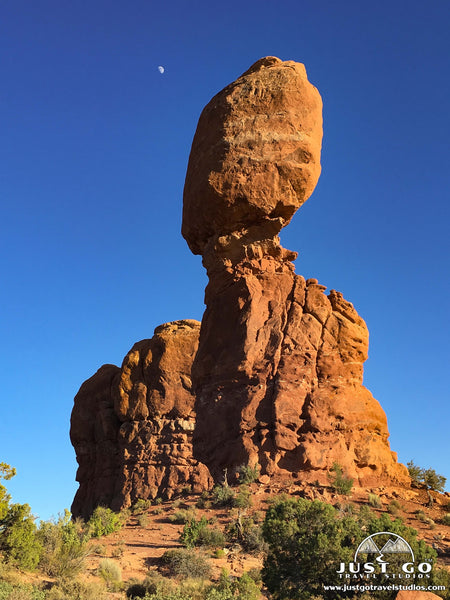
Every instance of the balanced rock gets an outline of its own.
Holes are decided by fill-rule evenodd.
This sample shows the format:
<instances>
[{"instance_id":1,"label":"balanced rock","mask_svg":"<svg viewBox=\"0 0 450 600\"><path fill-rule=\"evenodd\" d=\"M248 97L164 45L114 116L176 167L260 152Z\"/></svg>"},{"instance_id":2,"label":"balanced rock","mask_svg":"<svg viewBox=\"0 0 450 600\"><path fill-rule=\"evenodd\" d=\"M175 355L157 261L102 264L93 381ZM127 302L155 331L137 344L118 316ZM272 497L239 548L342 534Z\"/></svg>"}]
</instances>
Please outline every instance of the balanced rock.
<instances>
[{"instance_id":1,"label":"balanced rock","mask_svg":"<svg viewBox=\"0 0 450 600\"><path fill-rule=\"evenodd\" d=\"M308 82L305 67L293 61L284 62L274 57L267 57L258 61L246 72L212 99L201 114L193 142L188 165L184 193L182 233L194 254L202 254L211 238L242 230L249 226L266 225L276 233L290 220L294 213L310 196L320 175L320 153L322 137L322 104L320 95L314 86Z\"/></svg>"},{"instance_id":2,"label":"balanced rock","mask_svg":"<svg viewBox=\"0 0 450 600\"><path fill-rule=\"evenodd\" d=\"M295 252L282 248L278 234L313 191L319 176L322 132L321 99L316 89L308 82L303 64L268 57L260 60L210 101L201 115L189 159L184 196L182 232L192 251L201 254L209 279L205 294L206 309L201 324L190 319L158 326L152 339L137 343L126 356L121 368L107 364L82 385L75 399L71 425L71 437L79 464L77 476L80 486L71 509L75 516L88 517L99 503L118 510L141 498L170 497L186 488L198 493L222 479L224 470L231 476L241 464L260 465L260 483L276 480L289 484L294 481L327 483L330 470L336 462L360 485L411 484L407 471L389 447L386 414L363 384L363 367L368 351L368 328L351 304L333 289L328 295L316 279L306 279L294 273Z\"/></svg>"},{"instance_id":3,"label":"balanced rock","mask_svg":"<svg viewBox=\"0 0 450 600\"><path fill-rule=\"evenodd\" d=\"M368 337L367 327L352 306L333 290L327 297L316 279L305 280L293 272L296 253L282 248L277 234L314 190L320 171L320 150L322 134L321 101L318 92L307 80L304 65L271 57L261 60L211 100L203 112L193 142L186 179L182 232L193 252L201 252L209 276L198 351L192 369L197 419L194 435L195 456L207 465L216 479L225 468L229 471L244 463L259 464L262 474L326 482L329 470L336 461L359 483L369 485L384 480L409 482L405 467L397 464L396 457L389 449L386 417L379 404L363 386L363 362L367 359Z\"/></svg>"}]
</instances>

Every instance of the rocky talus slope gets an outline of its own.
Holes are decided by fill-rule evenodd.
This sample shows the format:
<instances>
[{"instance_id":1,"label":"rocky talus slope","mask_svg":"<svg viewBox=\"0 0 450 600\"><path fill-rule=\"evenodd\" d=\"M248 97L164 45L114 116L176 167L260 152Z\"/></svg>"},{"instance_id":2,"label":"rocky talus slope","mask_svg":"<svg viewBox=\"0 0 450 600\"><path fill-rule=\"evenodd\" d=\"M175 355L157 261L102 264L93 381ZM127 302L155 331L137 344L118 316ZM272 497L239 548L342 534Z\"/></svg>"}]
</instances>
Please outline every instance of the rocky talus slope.
<instances>
[{"instance_id":1,"label":"rocky talus slope","mask_svg":"<svg viewBox=\"0 0 450 600\"><path fill-rule=\"evenodd\" d=\"M158 326L152 339L137 343L125 358L121 368L106 365L80 387L72 415L71 438L77 454L79 488L72 507L73 514L87 516L98 503L120 509L140 498L172 495L188 485L194 492L209 488L226 471L231 477L240 464L259 464L262 475L277 479L327 482L327 474L335 461L361 485L393 484L409 486L407 470L390 450L385 412L362 383L368 347L368 329L352 305L334 289L326 296L325 287L313 279L306 280L293 272L296 253L281 247L278 234L312 193L319 177L322 133L322 103L318 91L308 82L304 65L267 56L253 65L248 71L214 97L201 114L190 155L184 192L182 233L193 253L201 254L209 279L205 295L206 308L201 325L191 319Z\"/></svg>"}]
</instances>

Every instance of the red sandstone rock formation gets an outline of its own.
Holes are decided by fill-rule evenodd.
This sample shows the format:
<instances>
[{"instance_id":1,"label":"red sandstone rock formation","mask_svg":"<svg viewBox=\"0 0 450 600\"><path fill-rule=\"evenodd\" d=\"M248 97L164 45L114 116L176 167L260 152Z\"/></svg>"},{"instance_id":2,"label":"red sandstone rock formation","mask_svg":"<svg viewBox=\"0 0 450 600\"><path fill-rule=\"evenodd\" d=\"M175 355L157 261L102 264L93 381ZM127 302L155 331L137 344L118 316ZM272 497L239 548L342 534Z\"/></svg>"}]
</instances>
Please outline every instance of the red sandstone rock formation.
<instances>
[{"instance_id":1,"label":"red sandstone rock formation","mask_svg":"<svg viewBox=\"0 0 450 600\"><path fill-rule=\"evenodd\" d=\"M409 484L407 471L389 448L386 415L362 382L368 346L368 330L352 305L334 290L325 296L325 287L293 273L296 253L282 248L277 234L312 193L320 173L320 152L322 133L321 100L317 91L307 80L304 65L271 57L262 59L210 101L200 117L191 152L184 191L183 234L193 252L202 254L209 280L205 295L206 309L200 329L196 321L179 321L158 327L153 338L137 343L125 358L121 369L107 364L83 385L76 397L72 417L71 438L77 452L79 488L72 507L73 515L88 516L98 503L120 509L139 499L163 494L170 497L188 484L195 491L207 490L226 468L229 472L244 463L260 465L263 477L326 482L328 473L336 461L359 483L368 486L382 482Z\"/></svg>"},{"instance_id":2,"label":"red sandstone rock formation","mask_svg":"<svg viewBox=\"0 0 450 600\"><path fill-rule=\"evenodd\" d=\"M198 345L199 322L185 319L157 327L153 339L137 342L125 357L121 369L111 365L104 366L82 386L76 397L71 423L71 440L76 449L79 465L77 480L81 483L72 507L72 513L76 516L88 517L98 504L109 506L115 510L129 506L139 498L153 498L159 495L170 496L187 485L194 491L201 491L211 486L212 482L208 469L193 458L192 435L195 424L194 399L191 388L190 370Z\"/></svg>"},{"instance_id":3,"label":"red sandstone rock formation","mask_svg":"<svg viewBox=\"0 0 450 600\"><path fill-rule=\"evenodd\" d=\"M304 480L324 480L335 461L360 483L371 484L387 479L408 482L406 471L389 449L386 416L378 403L362 385L363 363L367 359L368 329L351 304L334 291L325 297L322 285L294 274L295 253L281 248L277 234L312 193L320 172L320 153L322 134L321 101L318 92L307 80L304 66L270 57L261 60L211 100L200 117L191 152L184 191L183 234L193 252L201 252L209 276L198 352L192 368L197 418L194 434L194 455L208 466L216 478L224 468L231 469L243 463L258 463L268 475L294 475Z\"/></svg>"},{"instance_id":4,"label":"red sandstone rock formation","mask_svg":"<svg viewBox=\"0 0 450 600\"><path fill-rule=\"evenodd\" d=\"M396 600L442 600L442 598L434 593L430 592L415 590L403 590L399 591L396 597Z\"/></svg>"}]
</instances>

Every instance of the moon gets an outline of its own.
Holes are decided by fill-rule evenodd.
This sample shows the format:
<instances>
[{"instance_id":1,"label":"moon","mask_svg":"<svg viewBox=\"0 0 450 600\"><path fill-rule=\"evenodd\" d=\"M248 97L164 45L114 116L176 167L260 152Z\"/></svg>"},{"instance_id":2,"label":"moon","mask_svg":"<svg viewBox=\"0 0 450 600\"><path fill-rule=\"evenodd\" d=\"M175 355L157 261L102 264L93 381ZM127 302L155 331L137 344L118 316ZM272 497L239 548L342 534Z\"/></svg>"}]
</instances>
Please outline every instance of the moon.
<instances>
[{"instance_id":1,"label":"moon","mask_svg":"<svg viewBox=\"0 0 450 600\"><path fill-rule=\"evenodd\" d=\"M158 71L161 73L159 74L163 74L165 70L163 66L158 66Z\"/></svg>"}]
</instances>

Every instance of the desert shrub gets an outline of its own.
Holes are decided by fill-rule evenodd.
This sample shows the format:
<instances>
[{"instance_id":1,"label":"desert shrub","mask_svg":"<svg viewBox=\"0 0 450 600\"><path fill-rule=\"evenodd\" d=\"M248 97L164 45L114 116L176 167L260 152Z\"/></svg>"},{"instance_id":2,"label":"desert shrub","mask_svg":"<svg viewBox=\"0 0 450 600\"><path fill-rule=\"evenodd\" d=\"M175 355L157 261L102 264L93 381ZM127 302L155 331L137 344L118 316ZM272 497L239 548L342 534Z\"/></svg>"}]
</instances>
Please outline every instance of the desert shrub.
<instances>
[{"instance_id":1,"label":"desert shrub","mask_svg":"<svg viewBox=\"0 0 450 600\"><path fill-rule=\"evenodd\" d=\"M176 583L156 572L150 572L143 581L135 580L130 580L126 592L127 598L150 598L155 596L164 597L172 595L176 592Z\"/></svg>"},{"instance_id":2,"label":"desert shrub","mask_svg":"<svg viewBox=\"0 0 450 600\"><path fill-rule=\"evenodd\" d=\"M151 506L151 500L147 499L139 498L131 508L131 512L133 515L137 515L144 512L149 510Z\"/></svg>"},{"instance_id":3,"label":"desert shrub","mask_svg":"<svg viewBox=\"0 0 450 600\"><path fill-rule=\"evenodd\" d=\"M269 591L276 600L293 599L303 600L315 596L322 596L326 599L331 598L333 593L324 591L323 582L340 585L336 567L340 562L351 562L356 546L368 535L383 531L388 531L401 536L410 544L418 562L436 558L436 552L422 541L416 539L417 531L404 525L398 518L394 521L385 513L380 516L365 516L364 531L361 526L360 515L339 517L338 512L331 506L322 502L297 499L274 504L268 509L263 527L264 537L268 544L268 550L262 573L263 580ZM384 598L390 600L391 596L383 590ZM375 577L370 582L375 584L379 581ZM372 596L377 598L377 591Z\"/></svg>"},{"instance_id":4,"label":"desert shrub","mask_svg":"<svg viewBox=\"0 0 450 600\"><path fill-rule=\"evenodd\" d=\"M423 469L417 465L412 461L407 462L407 467L409 474L409 475L414 483L418 484L422 483L422 479Z\"/></svg>"},{"instance_id":5,"label":"desert shrub","mask_svg":"<svg viewBox=\"0 0 450 600\"><path fill-rule=\"evenodd\" d=\"M250 484L254 482L259 478L260 468L258 464L253 465L252 467L249 463L248 465L243 464L238 468L239 482L243 484Z\"/></svg>"},{"instance_id":6,"label":"desert shrub","mask_svg":"<svg viewBox=\"0 0 450 600\"><path fill-rule=\"evenodd\" d=\"M263 530L261 524L257 524L251 516L246 517L239 514L235 520L229 524L226 531L228 540L233 543L239 543L247 552L254 553L259 553L267 550L267 546L263 536Z\"/></svg>"},{"instance_id":7,"label":"desert shrub","mask_svg":"<svg viewBox=\"0 0 450 600\"><path fill-rule=\"evenodd\" d=\"M180 542L188 548L192 548L196 545L201 531L208 527L208 523L207 518L203 516L200 520L192 519L185 524L182 532L180 538Z\"/></svg>"},{"instance_id":8,"label":"desert shrub","mask_svg":"<svg viewBox=\"0 0 450 600\"><path fill-rule=\"evenodd\" d=\"M173 549L165 552L161 558L162 565L165 566L170 574L182 578L209 578L211 570L210 566L204 557L195 553L193 550L183 549Z\"/></svg>"},{"instance_id":9,"label":"desert shrub","mask_svg":"<svg viewBox=\"0 0 450 600\"><path fill-rule=\"evenodd\" d=\"M223 533L219 529L208 527L200 530L198 538L196 544L198 546L205 546L211 548L223 547L225 544L225 537Z\"/></svg>"},{"instance_id":10,"label":"desert shrub","mask_svg":"<svg viewBox=\"0 0 450 600\"><path fill-rule=\"evenodd\" d=\"M107 583L108 587L114 589L118 589L120 582L122 581L121 570L117 563L110 559L102 559L99 564L98 571L98 575Z\"/></svg>"},{"instance_id":11,"label":"desert shrub","mask_svg":"<svg viewBox=\"0 0 450 600\"><path fill-rule=\"evenodd\" d=\"M5 561L25 570L34 570L40 559L42 548L36 535L37 529L29 505L25 504L13 504L8 506L6 513L0 521L0 551L3 555Z\"/></svg>"},{"instance_id":12,"label":"desert shrub","mask_svg":"<svg viewBox=\"0 0 450 600\"><path fill-rule=\"evenodd\" d=\"M215 550L213 554L213 557L219 559L223 558L227 555L226 554L223 548L219 548Z\"/></svg>"},{"instance_id":13,"label":"desert shrub","mask_svg":"<svg viewBox=\"0 0 450 600\"><path fill-rule=\"evenodd\" d=\"M450 571L444 568L436 568L436 566L433 570L432 581L432 585L437 586L441 586L445 589L441 591L433 591L436 595L440 596L446 600L448 600L449 596L450 584Z\"/></svg>"},{"instance_id":14,"label":"desert shrub","mask_svg":"<svg viewBox=\"0 0 450 600\"><path fill-rule=\"evenodd\" d=\"M99 506L94 511L87 524L87 530L90 536L96 538L110 534L121 529L122 525L122 522L119 514L114 512L110 509L105 507Z\"/></svg>"},{"instance_id":15,"label":"desert shrub","mask_svg":"<svg viewBox=\"0 0 450 600\"><path fill-rule=\"evenodd\" d=\"M355 526L347 528L346 533L342 526L343 521L350 524L350 518L337 519L336 510L330 505L316 501L312 502L302 499L276 503L269 507L263 527L264 538L268 544L268 553L264 563L262 574L263 581L272 595L278 599L308 598L312 595L322 594L322 582L337 583L336 563L350 561L353 548L353 537L357 532Z\"/></svg>"},{"instance_id":16,"label":"desert shrub","mask_svg":"<svg viewBox=\"0 0 450 600\"><path fill-rule=\"evenodd\" d=\"M353 485L353 479L344 475L342 466L335 462L332 466L332 472L328 476L330 484L339 495L350 495Z\"/></svg>"},{"instance_id":17,"label":"desert shrub","mask_svg":"<svg viewBox=\"0 0 450 600\"><path fill-rule=\"evenodd\" d=\"M379 496L375 494L371 493L368 496L368 501L369 505L375 508L382 508L382 502Z\"/></svg>"},{"instance_id":18,"label":"desert shrub","mask_svg":"<svg viewBox=\"0 0 450 600\"><path fill-rule=\"evenodd\" d=\"M233 506L235 496L235 492L231 488L231 487L225 484L221 484L215 486L212 491L212 501L215 507L229 507Z\"/></svg>"},{"instance_id":19,"label":"desert shrub","mask_svg":"<svg viewBox=\"0 0 450 600\"><path fill-rule=\"evenodd\" d=\"M160 515L164 513L164 508L162 506L158 506L153 510L153 514L158 515Z\"/></svg>"},{"instance_id":20,"label":"desert shrub","mask_svg":"<svg viewBox=\"0 0 450 600\"><path fill-rule=\"evenodd\" d=\"M154 501L155 504L157 505L161 505L163 501L161 497L156 497Z\"/></svg>"},{"instance_id":21,"label":"desert shrub","mask_svg":"<svg viewBox=\"0 0 450 600\"><path fill-rule=\"evenodd\" d=\"M105 555L107 551L107 546L103 544L96 544L90 546L90 549L93 554L101 556L101 555Z\"/></svg>"},{"instance_id":22,"label":"desert shrub","mask_svg":"<svg viewBox=\"0 0 450 600\"><path fill-rule=\"evenodd\" d=\"M355 514L355 507L354 505L347 502L338 502L334 505L336 509L337 510L338 510L340 515L344 516L345 515L350 515Z\"/></svg>"},{"instance_id":23,"label":"desert shrub","mask_svg":"<svg viewBox=\"0 0 450 600\"><path fill-rule=\"evenodd\" d=\"M444 476L437 474L435 470L430 468L423 471L423 481L427 489L433 490L439 492L443 492L445 487L446 479Z\"/></svg>"},{"instance_id":24,"label":"desert shrub","mask_svg":"<svg viewBox=\"0 0 450 600\"><path fill-rule=\"evenodd\" d=\"M251 496L251 492L247 486L241 486L238 492L232 500L232 506L237 508L241 508L243 509L251 507L252 503Z\"/></svg>"},{"instance_id":25,"label":"desert shrub","mask_svg":"<svg viewBox=\"0 0 450 600\"><path fill-rule=\"evenodd\" d=\"M434 529L436 525L432 518L428 517L423 511L420 510L415 513L417 519L423 523L428 525L431 527L430 528Z\"/></svg>"},{"instance_id":26,"label":"desert shrub","mask_svg":"<svg viewBox=\"0 0 450 600\"><path fill-rule=\"evenodd\" d=\"M13 584L2 581L0 581L0 600L45 600L46 596L44 591L37 588L37 587L25 584Z\"/></svg>"},{"instance_id":27,"label":"desert shrub","mask_svg":"<svg viewBox=\"0 0 450 600\"><path fill-rule=\"evenodd\" d=\"M87 583L72 579L61 580L48 591L46 593L45 600L107 600L109 597L103 585L96 583Z\"/></svg>"},{"instance_id":28,"label":"desert shrub","mask_svg":"<svg viewBox=\"0 0 450 600\"><path fill-rule=\"evenodd\" d=\"M121 558L123 555L125 551L125 543L122 541L116 544L113 549L111 554L113 558Z\"/></svg>"},{"instance_id":29,"label":"desert shrub","mask_svg":"<svg viewBox=\"0 0 450 600\"><path fill-rule=\"evenodd\" d=\"M203 516L200 520L192 519L185 523L183 530L180 537L180 541L188 548L192 548L195 546L205 546L212 547L223 546L225 541L222 532L217 529L212 529L209 527L207 519Z\"/></svg>"},{"instance_id":30,"label":"desert shrub","mask_svg":"<svg viewBox=\"0 0 450 600\"><path fill-rule=\"evenodd\" d=\"M5 561L21 568L29 570L33 570L37 565L39 561L41 551L41 547L37 539L36 534L37 530L31 510L28 504L11 504L11 498L4 485L0 483L0 551ZM0 479L9 480L15 476L16 472L14 468L3 462L0 462Z\"/></svg>"},{"instance_id":31,"label":"desert shrub","mask_svg":"<svg viewBox=\"0 0 450 600\"><path fill-rule=\"evenodd\" d=\"M441 519L442 524L449 526L450 526L450 513L446 513Z\"/></svg>"},{"instance_id":32,"label":"desert shrub","mask_svg":"<svg viewBox=\"0 0 450 600\"><path fill-rule=\"evenodd\" d=\"M227 571L223 570L218 583L212 586L206 591L205 600L258 600L260 597L260 587L246 572L239 578L231 578Z\"/></svg>"},{"instance_id":33,"label":"desert shrub","mask_svg":"<svg viewBox=\"0 0 450 600\"><path fill-rule=\"evenodd\" d=\"M359 510L356 518L361 527L365 528L367 523L373 518L376 517L375 513L366 505L362 505Z\"/></svg>"},{"instance_id":34,"label":"desert shrub","mask_svg":"<svg viewBox=\"0 0 450 600\"><path fill-rule=\"evenodd\" d=\"M39 566L46 574L56 577L72 577L83 569L85 559L89 552L87 546L87 541L88 537L79 522L70 520L71 518L70 512L68 510L55 521L42 522L37 533L42 549Z\"/></svg>"},{"instance_id":35,"label":"desert shrub","mask_svg":"<svg viewBox=\"0 0 450 600\"><path fill-rule=\"evenodd\" d=\"M437 474L435 470L430 468L428 469L424 469L415 464L412 460L407 463L408 471L412 481L418 485L422 484L428 489L443 493L445 487L446 479L444 476Z\"/></svg>"},{"instance_id":36,"label":"desert shrub","mask_svg":"<svg viewBox=\"0 0 450 600\"><path fill-rule=\"evenodd\" d=\"M387 508L388 512L392 515L394 516L398 515L400 507L401 507L400 503L396 500L394 500L390 502Z\"/></svg>"},{"instance_id":37,"label":"desert shrub","mask_svg":"<svg viewBox=\"0 0 450 600\"><path fill-rule=\"evenodd\" d=\"M246 572L249 577L251 577L260 587L262 584L262 582L261 569L255 567Z\"/></svg>"},{"instance_id":38,"label":"desert shrub","mask_svg":"<svg viewBox=\"0 0 450 600\"><path fill-rule=\"evenodd\" d=\"M196 503L196 507L201 509L210 508L212 503L210 499L210 495L209 492L205 491L200 495Z\"/></svg>"},{"instance_id":39,"label":"desert shrub","mask_svg":"<svg viewBox=\"0 0 450 600\"><path fill-rule=\"evenodd\" d=\"M144 513L138 516L138 525L143 528L147 527L149 523L149 518L148 514Z\"/></svg>"},{"instance_id":40,"label":"desert shrub","mask_svg":"<svg viewBox=\"0 0 450 600\"><path fill-rule=\"evenodd\" d=\"M185 524L191 520L196 518L196 511L193 509L180 509L173 514L169 516L169 521L179 524Z\"/></svg>"}]
</instances>

